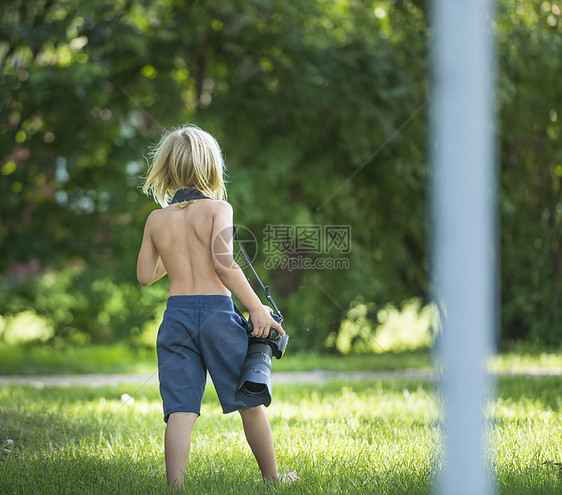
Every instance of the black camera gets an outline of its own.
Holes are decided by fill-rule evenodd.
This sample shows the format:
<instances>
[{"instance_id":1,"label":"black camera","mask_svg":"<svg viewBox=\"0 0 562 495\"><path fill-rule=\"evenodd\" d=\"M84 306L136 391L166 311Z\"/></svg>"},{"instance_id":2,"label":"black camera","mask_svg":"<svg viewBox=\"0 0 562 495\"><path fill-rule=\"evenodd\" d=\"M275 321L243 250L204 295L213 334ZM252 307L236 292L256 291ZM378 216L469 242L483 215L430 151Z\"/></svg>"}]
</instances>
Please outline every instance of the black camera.
<instances>
[{"instance_id":1,"label":"black camera","mask_svg":"<svg viewBox=\"0 0 562 495\"><path fill-rule=\"evenodd\" d=\"M283 356L288 342L289 335L286 333L282 336L276 329L271 328L268 336L264 338L258 338L250 335L253 330L253 325L249 319L246 329L249 335L248 350L247 356L243 366L240 378L235 391L235 399L243 401L252 407L263 404L267 407L271 402L271 360L272 356L279 359ZM280 324L283 318L280 314L271 314L272 318Z\"/></svg>"},{"instance_id":2,"label":"black camera","mask_svg":"<svg viewBox=\"0 0 562 495\"><path fill-rule=\"evenodd\" d=\"M270 332L267 337L261 338L254 337L250 335L253 330L253 324L249 318L247 328L247 332L250 336L250 341L254 341L257 343L262 343L266 342L271 348L274 357L280 360L283 355L288 341L288 336L286 333L283 337L275 328L270 328ZM276 322L281 323L283 319L281 315L272 314L271 316Z\"/></svg>"},{"instance_id":3,"label":"black camera","mask_svg":"<svg viewBox=\"0 0 562 495\"><path fill-rule=\"evenodd\" d=\"M253 330L253 326L250 319L246 322L245 327L249 336L247 357L243 365L241 375L236 388L235 397L236 401L243 401L251 407L262 405L269 406L271 402L271 357L275 356L279 360L283 355L289 339L288 333L282 336L276 329L270 328L269 335L265 338L257 338L250 335ZM233 229L233 237L237 244L242 255L248 264L265 293L266 298L271 304L276 312L270 316L277 322L281 323L283 318L269 292L269 287L264 285L253 267L251 262L241 245L238 238L236 225ZM240 311L234 306L235 311L246 321Z\"/></svg>"}]
</instances>

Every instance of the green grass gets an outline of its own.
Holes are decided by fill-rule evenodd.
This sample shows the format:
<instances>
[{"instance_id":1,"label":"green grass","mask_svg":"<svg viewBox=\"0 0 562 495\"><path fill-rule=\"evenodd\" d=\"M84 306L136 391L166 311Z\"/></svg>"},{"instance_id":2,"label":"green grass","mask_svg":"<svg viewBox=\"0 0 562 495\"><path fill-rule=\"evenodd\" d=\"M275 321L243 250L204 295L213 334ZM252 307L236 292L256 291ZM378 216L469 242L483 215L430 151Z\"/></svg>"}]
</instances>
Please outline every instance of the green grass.
<instances>
[{"instance_id":1,"label":"green grass","mask_svg":"<svg viewBox=\"0 0 562 495\"><path fill-rule=\"evenodd\" d=\"M432 492L441 463L440 411L432 397L437 397L432 383L422 382L423 390L409 380L396 379L351 382L330 382L320 385L278 385L274 387L274 401L268 412L274 434L280 470L297 468L303 480L299 486L273 490L262 485L255 461L245 441L238 414L222 415L214 389L208 387L200 417L194 431L192 453L188 464L186 493L201 494L288 493L327 494L424 494ZM163 428L159 395L156 386L144 386L135 396L134 406L122 405L120 398L123 393L133 394L137 387L129 385L103 388L35 388L14 386L0 388L0 445L7 439L15 440L13 452L0 452L0 493L27 494L57 493L110 494L165 493L165 474L162 442ZM497 395L488 408L490 420L489 433L493 463L493 477L500 493L511 494L560 493L562 486L558 463L562 461L562 430L561 425L562 377L504 378L499 380Z\"/></svg>"},{"instance_id":2,"label":"green grass","mask_svg":"<svg viewBox=\"0 0 562 495\"><path fill-rule=\"evenodd\" d=\"M354 355L330 355L314 353L308 353L292 354L287 351L281 360L274 360L272 366L275 371L308 371L317 370L340 371L375 371L408 369L406 368L428 369L432 367L432 359L430 351L425 350L408 351L384 354Z\"/></svg>"},{"instance_id":3,"label":"green grass","mask_svg":"<svg viewBox=\"0 0 562 495\"><path fill-rule=\"evenodd\" d=\"M505 373L512 373L531 374L543 371L551 371L562 372L562 352L550 351L551 352L522 350L520 351L508 351L493 357L490 361L489 369L494 372Z\"/></svg>"},{"instance_id":4,"label":"green grass","mask_svg":"<svg viewBox=\"0 0 562 495\"><path fill-rule=\"evenodd\" d=\"M75 347L69 346L57 349L44 345L10 345L0 342L0 375L69 374L100 373L153 373L156 369L156 354L154 349L139 348L135 350L122 344ZM408 351L396 353L361 355L330 355L315 353L293 353L289 347L282 360L274 360L273 369L278 372L323 370L336 371L375 371L409 369L418 369L429 370L435 368L435 360L429 350ZM562 373L562 351L553 349L546 351L527 346L519 346L492 357L489 362L489 370L499 373L524 373L555 372Z\"/></svg>"},{"instance_id":5,"label":"green grass","mask_svg":"<svg viewBox=\"0 0 562 495\"><path fill-rule=\"evenodd\" d=\"M45 345L9 345L0 343L0 375L69 374L98 373L153 373L156 369L156 351L143 348L134 350L122 344L102 346L68 347L58 350ZM422 368L426 369L431 367L431 356L429 351L417 351L394 353L387 355L342 356L334 355L323 355L316 353L291 353L289 348L282 360L274 360L273 367L275 371L308 371L316 369L338 371L377 370L394 370L402 368Z\"/></svg>"},{"instance_id":6,"label":"green grass","mask_svg":"<svg viewBox=\"0 0 562 495\"><path fill-rule=\"evenodd\" d=\"M100 373L152 373L156 367L156 352L145 348L133 349L122 344L76 347L68 346L58 349L50 346L37 344L29 345L22 344L14 345L0 343L0 375L67 374Z\"/></svg>"}]
</instances>

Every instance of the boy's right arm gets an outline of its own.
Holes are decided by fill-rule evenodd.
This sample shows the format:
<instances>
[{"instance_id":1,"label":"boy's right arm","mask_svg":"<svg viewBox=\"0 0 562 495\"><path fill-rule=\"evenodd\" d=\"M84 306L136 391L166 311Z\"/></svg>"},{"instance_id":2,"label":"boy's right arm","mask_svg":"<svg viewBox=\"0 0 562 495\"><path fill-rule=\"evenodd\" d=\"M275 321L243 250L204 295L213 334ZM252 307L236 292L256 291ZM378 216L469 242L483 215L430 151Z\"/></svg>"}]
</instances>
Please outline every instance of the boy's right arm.
<instances>
[{"instance_id":1,"label":"boy's right arm","mask_svg":"<svg viewBox=\"0 0 562 495\"><path fill-rule=\"evenodd\" d=\"M233 214L231 204L222 201L217 203L216 209L213 219L212 242L211 248L214 268L221 282L236 296L249 312L254 328L252 335L258 337L268 336L270 327L277 329L284 336L284 332L280 324L271 317L271 309L262 304L260 300L251 287L242 271L233 258Z\"/></svg>"},{"instance_id":2,"label":"boy's right arm","mask_svg":"<svg viewBox=\"0 0 562 495\"><path fill-rule=\"evenodd\" d=\"M149 285L158 280L166 274L166 270L156 248L152 239L151 227L155 220L155 212L151 212L146 222L141 246L137 262L137 277L139 282L144 286Z\"/></svg>"}]
</instances>

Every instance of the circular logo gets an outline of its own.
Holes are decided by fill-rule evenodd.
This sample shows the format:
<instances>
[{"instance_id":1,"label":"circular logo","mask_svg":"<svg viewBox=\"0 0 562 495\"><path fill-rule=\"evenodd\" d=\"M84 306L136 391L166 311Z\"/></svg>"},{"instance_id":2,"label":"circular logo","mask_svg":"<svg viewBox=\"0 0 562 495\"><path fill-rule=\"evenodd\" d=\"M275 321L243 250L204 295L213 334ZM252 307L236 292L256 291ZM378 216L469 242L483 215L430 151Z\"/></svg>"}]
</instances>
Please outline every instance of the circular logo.
<instances>
[{"instance_id":1,"label":"circular logo","mask_svg":"<svg viewBox=\"0 0 562 495\"><path fill-rule=\"evenodd\" d=\"M233 262L243 269L248 266L248 260L251 264L255 259L258 252L258 245L256 237L251 230L243 226L238 225L237 230L238 244L234 238L232 227L226 228L222 230L218 233L213 241L213 253L216 260L223 266L229 268L235 268ZM232 256L229 247L230 242L232 242Z\"/></svg>"}]
</instances>

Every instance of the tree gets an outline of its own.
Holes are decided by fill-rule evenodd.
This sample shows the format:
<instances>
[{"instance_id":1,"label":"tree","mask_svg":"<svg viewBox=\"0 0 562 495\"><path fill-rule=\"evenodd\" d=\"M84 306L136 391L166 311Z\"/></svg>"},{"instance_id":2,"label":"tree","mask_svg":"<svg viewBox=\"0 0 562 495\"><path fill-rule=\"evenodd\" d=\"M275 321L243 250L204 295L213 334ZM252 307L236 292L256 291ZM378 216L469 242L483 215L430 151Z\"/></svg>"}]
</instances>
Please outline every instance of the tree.
<instances>
[{"instance_id":1,"label":"tree","mask_svg":"<svg viewBox=\"0 0 562 495\"><path fill-rule=\"evenodd\" d=\"M235 221L253 231L261 244L256 263L286 315L286 326L299 348L321 348L355 301L372 301L375 308L415 296L427 300L426 218L428 77L426 2L415 1L283 2L276 0L234 2L161 0L149 2L114 1L42 0L2 5L0 149L1 194L0 237L2 241L0 303L1 314L13 314L30 308L53 321L55 338L83 342L135 337L162 308L166 295L165 282L142 292L135 279L135 262L145 218L157 204L139 194L145 149L159 137L162 128L192 120L218 137L225 154L230 176L229 197L235 209ZM555 5L505 1L498 10L499 77L498 106L501 120L503 325L506 337L554 338L558 329L560 278L560 154L558 131L560 36ZM340 225L350 227L352 252L341 256L337 249L310 258L344 257L350 269L266 269L263 242L267 225Z\"/></svg>"}]
</instances>

